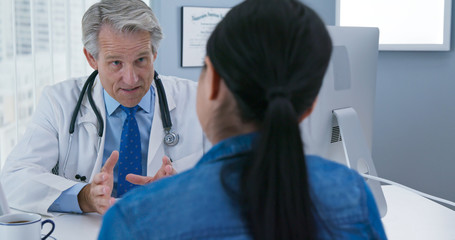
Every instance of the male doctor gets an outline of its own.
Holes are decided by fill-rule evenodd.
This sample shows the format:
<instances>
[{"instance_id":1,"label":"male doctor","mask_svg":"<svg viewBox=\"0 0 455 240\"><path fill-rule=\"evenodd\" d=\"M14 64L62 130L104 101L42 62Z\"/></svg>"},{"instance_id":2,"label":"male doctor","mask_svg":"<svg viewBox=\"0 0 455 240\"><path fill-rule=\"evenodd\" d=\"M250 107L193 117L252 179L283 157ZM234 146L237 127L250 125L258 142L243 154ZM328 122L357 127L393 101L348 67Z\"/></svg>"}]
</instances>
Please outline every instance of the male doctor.
<instances>
[{"instance_id":1,"label":"male doctor","mask_svg":"<svg viewBox=\"0 0 455 240\"><path fill-rule=\"evenodd\" d=\"M84 53L91 67L99 72L90 91L97 109L101 114L104 125L101 138L98 134L101 124L91 107L86 93L81 103L81 107L77 114L73 136L69 132L72 115L87 77L61 82L45 89L32 119L24 135L7 159L1 176L1 180L11 207L23 210L47 215L49 211L72 212L97 212L102 214L115 202L115 198L119 197L134 187L187 169L193 166L203 154L206 143L195 112L196 83L178 78L161 76L172 121L172 130L179 135L179 142L174 146L167 146L163 141L165 134L161 117L160 103L154 78L154 61L157 56L157 49L162 36L161 28L151 9L140 0L104 0L90 7L84 15L82 22Z\"/></svg>"}]
</instances>

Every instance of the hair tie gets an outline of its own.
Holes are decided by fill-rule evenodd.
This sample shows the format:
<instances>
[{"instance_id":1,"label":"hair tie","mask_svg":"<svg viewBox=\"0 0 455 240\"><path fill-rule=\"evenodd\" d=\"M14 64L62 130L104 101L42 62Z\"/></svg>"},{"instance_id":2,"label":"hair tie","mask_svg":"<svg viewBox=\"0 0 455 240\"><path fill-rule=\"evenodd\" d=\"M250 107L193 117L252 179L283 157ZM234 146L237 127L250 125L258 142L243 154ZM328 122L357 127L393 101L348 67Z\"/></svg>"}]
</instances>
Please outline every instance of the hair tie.
<instances>
[{"instance_id":1,"label":"hair tie","mask_svg":"<svg viewBox=\"0 0 455 240\"><path fill-rule=\"evenodd\" d=\"M269 102L277 98L285 98L289 100L290 99L290 95L289 92L284 89L280 87L276 88L268 90L266 95L267 99Z\"/></svg>"}]
</instances>

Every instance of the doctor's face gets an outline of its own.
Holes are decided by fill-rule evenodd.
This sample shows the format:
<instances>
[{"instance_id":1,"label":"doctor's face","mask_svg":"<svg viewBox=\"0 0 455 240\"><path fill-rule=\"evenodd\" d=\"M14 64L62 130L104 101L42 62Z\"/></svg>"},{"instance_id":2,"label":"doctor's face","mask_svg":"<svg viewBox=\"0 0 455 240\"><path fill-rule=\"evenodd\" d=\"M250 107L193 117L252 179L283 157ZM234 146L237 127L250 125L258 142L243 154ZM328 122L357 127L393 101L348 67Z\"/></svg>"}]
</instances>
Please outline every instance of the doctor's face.
<instances>
[{"instance_id":1,"label":"doctor's face","mask_svg":"<svg viewBox=\"0 0 455 240\"><path fill-rule=\"evenodd\" d=\"M151 38L149 33L145 31L140 31L132 33L120 33L113 30L108 24L101 27L98 38L99 46L99 54L97 59L93 58L84 48L84 52L91 66L99 71L99 77L102 85L108 94L125 107L133 107L137 105L150 88L153 79L154 71L153 63L156 58L156 54L153 54L151 46Z\"/></svg>"}]
</instances>

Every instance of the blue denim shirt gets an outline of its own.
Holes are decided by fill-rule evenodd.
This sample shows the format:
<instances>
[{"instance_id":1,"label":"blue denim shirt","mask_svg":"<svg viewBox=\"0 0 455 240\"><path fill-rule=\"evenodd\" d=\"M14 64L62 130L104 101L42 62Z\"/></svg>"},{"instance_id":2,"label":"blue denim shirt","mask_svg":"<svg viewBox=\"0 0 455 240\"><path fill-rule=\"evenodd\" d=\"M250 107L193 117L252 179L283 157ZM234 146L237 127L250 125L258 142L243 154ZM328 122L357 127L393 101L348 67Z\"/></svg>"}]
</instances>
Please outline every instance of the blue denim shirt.
<instances>
[{"instance_id":1,"label":"blue denim shirt","mask_svg":"<svg viewBox=\"0 0 455 240\"><path fill-rule=\"evenodd\" d=\"M105 214L100 232L99 239L241 239L251 239L247 225L242 215L240 206L226 192L221 183L220 176L220 170L224 164L240 160L237 155L251 151L254 134L248 134L227 139L214 146L198 163L194 168L182 173L133 190L117 203ZM310 191L315 207L314 212L316 220L318 239L387 239L372 194L361 176L355 172L342 165L314 156L306 156L309 175ZM237 185L239 177L228 177L228 184L233 186Z\"/></svg>"}]
</instances>

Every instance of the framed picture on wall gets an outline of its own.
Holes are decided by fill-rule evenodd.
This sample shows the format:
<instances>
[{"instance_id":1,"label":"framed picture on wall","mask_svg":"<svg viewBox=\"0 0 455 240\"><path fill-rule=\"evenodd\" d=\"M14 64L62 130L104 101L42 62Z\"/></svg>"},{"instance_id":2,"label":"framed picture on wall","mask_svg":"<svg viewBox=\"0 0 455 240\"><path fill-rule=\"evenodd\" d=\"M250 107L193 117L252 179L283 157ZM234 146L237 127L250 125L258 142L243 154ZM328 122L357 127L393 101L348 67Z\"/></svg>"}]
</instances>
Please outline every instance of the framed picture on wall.
<instances>
[{"instance_id":1,"label":"framed picture on wall","mask_svg":"<svg viewBox=\"0 0 455 240\"><path fill-rule=\"evenodd\" d=\"M206 43L211 33L220 20L223 19L226 14L231 8L194 7L182 7L182 54L181 67L199 67L203 66L203 62L206 52Z\"/></svg>"},{"instance_id":2,"label":"framed picture on wall","mask_svg":"<svg viewBox=\"0 0 455 240\"><path fill-rule=\"evenodd\" d=\"M379 46L379 50L398 51L450 51L451 19L452 0L336 0L336 26L349 26L378 27L380 31Z\"/></svg>"}]
</instances>

